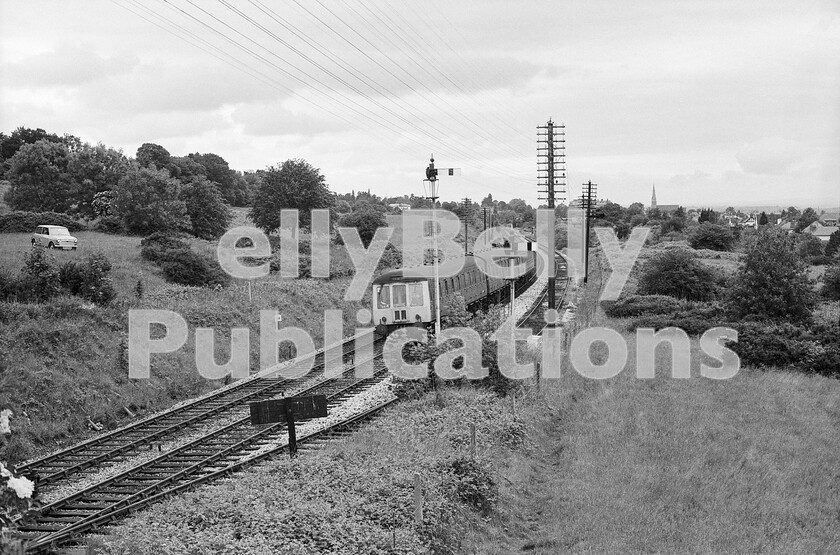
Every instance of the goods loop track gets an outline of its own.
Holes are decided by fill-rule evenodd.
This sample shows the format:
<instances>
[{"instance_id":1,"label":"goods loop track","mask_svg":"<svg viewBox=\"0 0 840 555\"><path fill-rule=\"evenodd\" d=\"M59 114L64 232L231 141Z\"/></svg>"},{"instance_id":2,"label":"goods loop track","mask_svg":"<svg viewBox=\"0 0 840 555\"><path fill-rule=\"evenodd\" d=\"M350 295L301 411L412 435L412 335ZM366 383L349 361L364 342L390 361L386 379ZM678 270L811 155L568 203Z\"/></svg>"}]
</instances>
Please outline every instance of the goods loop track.
<instances>
[{"instance_id":1,"label":"goods loop track","mask_svg":"<svg viewBox=\"0 0 840 555\"><path fill-rule=\"evenodd\" d=\"M249 417L243 417L208 434L74 494L44 506L32 524L21 525L18 529L30 540L26 548L33 553L46 551L98 526L108 523L129 512L148 505L164 497L196 486L263 460L287 448L285 437L286 423L252 426ZM388 375L380 356L374 356L374 375L369 377L355 377L352 368L337 378L326 379L305 389L300 393L326 395L329 409L334 409L346 399L378 383ZM306 442L320 436L332 434L357 423L392 403L393 399L378 404L360 415L355 415L301 437L298 441Z\"/></svg>"},{"instance_id":2,"label":"goods loop track","mask_svg":"<svg viewBox=\"0 0 840 555\"><path fill-rule=\"evenodd\" d=\"M242 380L229 387L193 401L162 412L119 429L98 436L42 458L17 466L16 471L36 478L39 487L55 483L75 474L127 456L143 447L176 435L207 421L240 407L245 403L267 399L300 386L300 380L289 380L277 377L256 377ZM316 353L311 376L324 369L324 353ZM353 341L346 341L342 346L344 360L349 357L353 347Z\"/></svg>"}]
</instances>

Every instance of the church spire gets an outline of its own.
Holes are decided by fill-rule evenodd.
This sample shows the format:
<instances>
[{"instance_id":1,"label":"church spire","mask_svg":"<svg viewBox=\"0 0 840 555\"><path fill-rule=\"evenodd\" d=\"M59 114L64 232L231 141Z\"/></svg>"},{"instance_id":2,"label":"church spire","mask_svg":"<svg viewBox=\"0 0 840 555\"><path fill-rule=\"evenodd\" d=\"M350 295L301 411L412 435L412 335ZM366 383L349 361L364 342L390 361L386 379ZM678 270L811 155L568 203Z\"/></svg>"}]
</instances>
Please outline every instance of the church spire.
<instances>
[{"instance_id":1,"label":"church spire","mask_svg":"<svg viewBox=\"0 0 840 555\"><path fill-rule=\"evenodd\" d=\"M652 188L652 193L650 209L655 210L657 206L657 203L655 191L655 185L653 185Z\"/></svg>"}]
</instances>

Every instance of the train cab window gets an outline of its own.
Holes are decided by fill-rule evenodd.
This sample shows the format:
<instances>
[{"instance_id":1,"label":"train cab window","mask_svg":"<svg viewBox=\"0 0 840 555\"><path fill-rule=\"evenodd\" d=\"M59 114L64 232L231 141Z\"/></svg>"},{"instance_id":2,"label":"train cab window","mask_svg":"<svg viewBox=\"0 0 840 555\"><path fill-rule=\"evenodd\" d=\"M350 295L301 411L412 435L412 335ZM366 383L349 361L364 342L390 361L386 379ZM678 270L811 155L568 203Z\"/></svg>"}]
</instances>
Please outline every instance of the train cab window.
<instances>
[{"instance_id":1,"label":"train cab window","mask_svg":"<svg viewBox=\"0 0 840 555\"><path fill-rule=\"evenodd\" d=\"M423 289L423 283L410 283L409 288L410 306L414 307L417 306L424 306Z\"/></svg>"},{"instance_id":2,"label":"train cab window","mask_svg":"<svg viewBox=\"0 0 840 555\"><path fill-rule=\"evenodd\" d=\"M390 308L390 287L387 285L382 285L379 290L378 293L377 307L380 309Z\"/></svg>"},{"instance_id":3,"label":"train cab window","mask_svg":"<svg viewBox=\"0 0 840 555\"><path fill-rule=\"evenodd\" d=\"M402 284L392 285L393 295L393 307L406 307L406 285Z\"/></svg>"}]
</instances>

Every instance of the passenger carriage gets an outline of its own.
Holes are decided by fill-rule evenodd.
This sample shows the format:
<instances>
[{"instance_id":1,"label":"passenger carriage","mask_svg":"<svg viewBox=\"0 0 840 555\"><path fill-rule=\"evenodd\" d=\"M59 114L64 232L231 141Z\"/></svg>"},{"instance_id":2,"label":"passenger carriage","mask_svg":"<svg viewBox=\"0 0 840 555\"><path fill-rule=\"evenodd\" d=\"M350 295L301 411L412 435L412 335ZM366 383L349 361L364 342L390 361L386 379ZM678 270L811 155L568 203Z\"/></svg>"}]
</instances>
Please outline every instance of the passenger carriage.
<instances>
[{"instance_id":1,"label":"passenger carriage","mask_svg":"<svg viewBox=\"0 0 840 555\"><path fill-rule=\"evenodd\" d=\"M433 288L434 278L419 277L419 272L403 269L396 269L385 272L374 280L372 286L372 312L377 334L384 336L401 327L409 326L430 327L436 319L435 293ZM463 268L455 276L440 278L441 316L446 316L448 303L445 298L459 293L470 311L501 301L508 295L510 280L487 276L481 269L486 263L483 258L468 254L465 259ZM501 266L525 264L526 272L517 279L517 285L533 279L535 271L535 254L528 245L528 251L518 252L512 251L503 255L493 255Z\"/></svg>"}]
</instances>

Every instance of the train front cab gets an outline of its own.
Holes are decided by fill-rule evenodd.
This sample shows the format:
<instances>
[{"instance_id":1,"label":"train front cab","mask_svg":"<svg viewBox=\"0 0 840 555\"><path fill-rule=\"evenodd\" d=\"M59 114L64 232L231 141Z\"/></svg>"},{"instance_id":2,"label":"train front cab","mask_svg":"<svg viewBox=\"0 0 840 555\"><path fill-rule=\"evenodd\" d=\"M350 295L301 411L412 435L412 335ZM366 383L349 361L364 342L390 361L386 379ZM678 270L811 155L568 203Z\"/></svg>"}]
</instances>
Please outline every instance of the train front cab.
<instances>
[{"instance_id":1,"label":"train front cab","mask_svg":"<svg viewBox=\"0 0 840 555\"><path fill-rule=\"evenodd\" d=\"M377 335L386 336L395 329L411 325L424 326L432 320L431 299L429 281L424 279L419 279L400 281L384 279L383 275L372 284L373 314L373 320L376 325Z\"/></svg>"}]
</instances>

